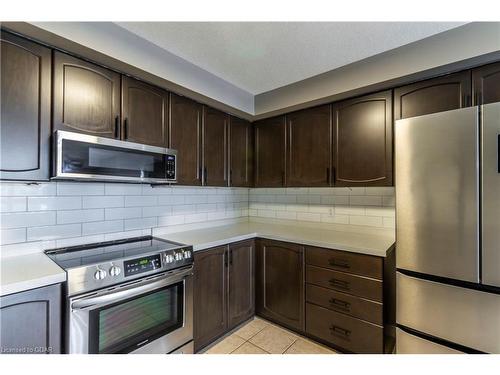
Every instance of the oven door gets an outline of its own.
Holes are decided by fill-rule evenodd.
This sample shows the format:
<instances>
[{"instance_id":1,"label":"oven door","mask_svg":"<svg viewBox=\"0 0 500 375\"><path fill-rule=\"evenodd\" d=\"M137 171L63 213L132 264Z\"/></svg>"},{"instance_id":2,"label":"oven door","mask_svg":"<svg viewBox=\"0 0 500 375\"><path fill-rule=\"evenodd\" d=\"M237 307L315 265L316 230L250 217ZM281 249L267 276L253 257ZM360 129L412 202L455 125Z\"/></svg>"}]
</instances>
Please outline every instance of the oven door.
<instances>
[{"instance_id":1,"label":"oven door","mask_svg":"<svg viewBox=\"0 0 500 375\"><path fill-rule=\"evenodd\" d=\"M54 178L59 179L86 180L109 180L131 182L175 182L176 176L176 150L111 139L64 131L57 131L56 138L56 159Z\"/></svg>"},{"instance_id":2,"label":"oven door","mask_svg":"<svg viewBox=\"0 0 500 375\"><path fill-rule=\"evenodd\" d=\"M125 284L118 287L71 298L69 304L68 353L128 353L132 352L143 353L168 353L180 347L193 339L193 298L192 267L183 269Z\"/></svg>"}]
</instances>

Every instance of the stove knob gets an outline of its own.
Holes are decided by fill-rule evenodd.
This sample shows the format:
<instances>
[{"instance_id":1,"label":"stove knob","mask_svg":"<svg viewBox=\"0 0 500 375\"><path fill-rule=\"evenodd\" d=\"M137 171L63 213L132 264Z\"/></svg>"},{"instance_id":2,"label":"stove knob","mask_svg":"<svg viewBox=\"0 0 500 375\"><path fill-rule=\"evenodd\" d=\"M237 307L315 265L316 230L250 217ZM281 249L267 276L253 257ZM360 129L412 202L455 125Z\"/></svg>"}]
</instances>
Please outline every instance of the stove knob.
<instances>
[{"instance_id":1,"label":"stove knob","mask_svg":"<svg viewBox=\"0 0 500 375\"><path fill-rule=\"evenodd\" d=\"M189 259L191 256L191 251L189 250L185 250L183 253L184 259Z\"/></svg>"},{"instance_id":2,"label":"stove knob","mask_svg":"<svg viewBox=\"0 0 500 375\"><path fill-rule=\"evenodd\" d=\"M180 261L183 260L183 256L181 252L177 252L176 254L175 252L175 259L176 261Z\"/></svg>"},{"instance_id":3,"label":"stove knob","mask_svg":"<svg viewBox=\"0 0 500 375\"><path fill-rule=\"evenodd\" d=\"M109 274L114 277L118 276L119 274L120 276L121 270L118 266L112 266L109 270Z\"/></svg>"},{"instance_id":4,"label":"stove knob","mask_svg":"<svg viewBox=\"0 0 500 375\"><path fill-rule=\"evenodd\" d=\"M172 263L174 260L174 256L172 254L168 254L166 255L165 256L165 263Z\"/></svg>"},{"instance_id":5,"label":"stove knob","mask_svg":"<svg viewBox=\"0 0 500 375\"><path fill-rule=\"evenodd\" d=\"M105 278L107 276L107 272L106 271L101 269L97 269L94 274L94 278L97 280L101 280Z\"/></svg>"}]
</instances>

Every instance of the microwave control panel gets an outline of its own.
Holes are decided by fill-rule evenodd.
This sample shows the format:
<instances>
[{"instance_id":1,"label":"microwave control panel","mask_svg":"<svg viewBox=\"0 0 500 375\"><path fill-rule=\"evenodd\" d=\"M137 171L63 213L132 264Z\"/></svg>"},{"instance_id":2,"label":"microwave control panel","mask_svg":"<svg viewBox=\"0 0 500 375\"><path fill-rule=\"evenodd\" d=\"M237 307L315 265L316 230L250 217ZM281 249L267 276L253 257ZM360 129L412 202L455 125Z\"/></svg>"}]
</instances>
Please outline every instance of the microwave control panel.
<instances>
[{"instance_id":1,"label":"microwave control panel","mask_svg":"<svg viewBox=\"0 0 500 375\"><path fill-rule=\"evenodd\" d=\"M161 268L161 257L159 253L155 255L124 261L124 273L125 277L134 275L150 271Z\"/></svg>"},{"instance_id":2,"label":"microwave control panel","mask_svg":"<svg viewBox=\"0 0 500 375\"><path fill-rule=\"evenodd\" d=\"M174 155L166 155L166 178L169 179L175 180L176 178L176 156Z\"/></svg>"}]
</instances>

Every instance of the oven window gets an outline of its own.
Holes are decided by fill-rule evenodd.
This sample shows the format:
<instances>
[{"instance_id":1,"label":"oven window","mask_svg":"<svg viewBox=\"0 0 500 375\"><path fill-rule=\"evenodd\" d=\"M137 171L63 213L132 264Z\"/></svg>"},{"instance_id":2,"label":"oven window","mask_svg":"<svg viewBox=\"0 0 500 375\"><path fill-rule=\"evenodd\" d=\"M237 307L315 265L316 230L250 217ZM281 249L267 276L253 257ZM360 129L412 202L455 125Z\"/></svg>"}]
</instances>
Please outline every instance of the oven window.
<instances>
[{"instance_id":1,"label":"oven window","mask_svg":"<svg viewBox=\"0 0 500 375\"><path fill-rule=\"evenodd\" d=\"M166 162L164 154L138 150L126 149L110 146L64 139L62 147L62 172L67 173L119 176L128 177L151 178L160 178L164 179L166 175Z\"/></svg>"},{"instance_id":2,"label":"oven window","mask_svg":"<svg viewBox=\"0 0 500 375\"><path fill-rule=\"evenodd\" d=\"M164 288L91 311L89 317L90 332L89 339L89 353L127 353L155 339L183 326L183 301L184 287L183 281Z\"/></svg>"}]
</instances>

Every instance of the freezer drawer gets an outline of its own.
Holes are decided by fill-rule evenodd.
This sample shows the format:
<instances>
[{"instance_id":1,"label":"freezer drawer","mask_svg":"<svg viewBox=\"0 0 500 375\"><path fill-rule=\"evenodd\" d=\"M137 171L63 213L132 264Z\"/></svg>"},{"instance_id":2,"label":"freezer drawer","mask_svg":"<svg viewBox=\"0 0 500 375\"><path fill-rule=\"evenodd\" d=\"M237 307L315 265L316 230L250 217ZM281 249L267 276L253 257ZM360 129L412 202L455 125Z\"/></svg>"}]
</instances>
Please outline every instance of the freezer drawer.
<instances>
[{"instance_id":1,"label":"freezer drawer","mask_svg":"<svg viewBox=\"0 0 500 375\"><path fill-rule=\"evenodd\" d=\"M397 268L411 270L422 273L479 283L479 141L478 137L479 123L478 107L474 107L411 118L397 121L395 127L396 141L396 196Z\"/></svg>"},{"instance_id":2,"label":"freezer drawer","mask_svg":"<svg viewBox=\"0 0 500 375\"><path fill-rule=\"evenodd\" d=\"M396 332L396 354L463 354L463 352L439 344L408 333L397 327Z\"/></svg>"},{"instance_id":3,"label":"freezer drawer","mask_svg":"<svg viewBox=\"0 0 500 375\"><path fill-rule=\"evenodd\" d=\"M397 300L396 313L397 323L416 330L457 344L484 352L495 353L500 353L500 295L433 282L408 276L397 271L396 279L397 285Z\"/></svg>"},{"instance_id":4,"label":"freezer drawer","mask_svg":"<svg viewBox=\"0 0 500 375\"><path fill-rule=\"evenodd\" d=\"M500 103L494 103L482 106L482 205L482 282L487 285L500 286L500 149Z\"/></svg>"}]
</instances>

